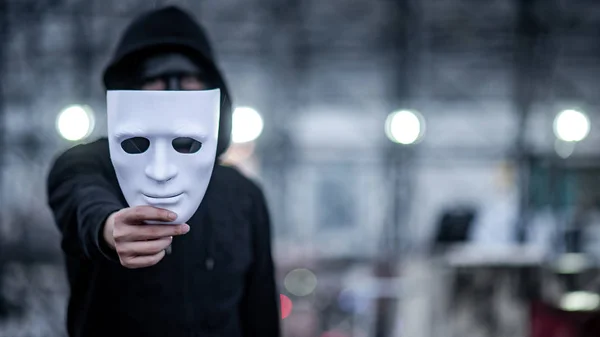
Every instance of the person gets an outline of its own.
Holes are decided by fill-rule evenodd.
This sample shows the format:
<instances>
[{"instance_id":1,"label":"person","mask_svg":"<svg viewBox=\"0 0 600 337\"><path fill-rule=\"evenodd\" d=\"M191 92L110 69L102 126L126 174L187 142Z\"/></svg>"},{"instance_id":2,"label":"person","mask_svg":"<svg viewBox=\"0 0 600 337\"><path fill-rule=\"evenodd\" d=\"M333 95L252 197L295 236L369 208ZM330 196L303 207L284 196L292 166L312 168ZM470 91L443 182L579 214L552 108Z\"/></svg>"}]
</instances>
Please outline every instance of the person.
<instances>
[{"instance_id":1,"label":"person","mask_svg":"<svg viewBox=\"0 0 600 337\"><path fill-rule=\"evenodd\" d=\"M77 145L57 156L51 166L47 180L48 203L62 236L61 245L66 261L66 269L71 291L67 311L67 330L70 337L119 336L236 336L274 337L280 334L280 316L271 246L271 224L264 194L258 185L231 167L215 164L207 190L198 210L186 224L168 225L148 224L144 221L167 221L171 219L167 210L148 206L127 207L111 162L107 138L101 138L90 143ZM192 15L178 7L170 6L143 13L126 28L103 75L106 90L198 90L219 88L222 94L218 138L217 157L225 152L230 143L232 108L229 91L213 57L209 41L201 26Z\"/></svg>"}]
</instances>

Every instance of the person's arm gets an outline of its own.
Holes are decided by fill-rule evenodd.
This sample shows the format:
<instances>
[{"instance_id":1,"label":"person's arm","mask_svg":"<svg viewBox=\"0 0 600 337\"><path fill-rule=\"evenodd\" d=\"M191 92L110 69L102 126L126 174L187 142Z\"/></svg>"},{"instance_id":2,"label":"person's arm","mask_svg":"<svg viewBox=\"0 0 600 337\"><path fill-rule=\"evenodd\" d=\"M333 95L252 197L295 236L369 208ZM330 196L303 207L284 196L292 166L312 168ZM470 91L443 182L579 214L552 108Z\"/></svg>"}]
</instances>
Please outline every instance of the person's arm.
<instances>
[{"instance_id":1,"label":"person's arm","mask_svg":"<svg viewBox=\"0 0 600 337\"><path fill-rule=\"evenodd\" d=\"M247 277L246 286L241 308L241 314L242 328L245 336L276 337L280 336L280 320L279 297L276 287L274 265L271 250L271 223L263 192L257 189L252 219L254 260Z\"/></svg>"},{"instance_id":2,"label":"person's arm","mask_svg":"<svg viewBox=\"0 0 600 337\"><path fill-rule=\"evenodd\" d=\"M106 221L111 214L125 207L120 200L119 192L110 182L104 171L102 159L109 160L108 153L103 153L104 147L99 147L92 145L78 145L66 151L55 160L50 170L47 180L47 192L48 202L56 223L62 234L62 246L64 251L71 256L81 256L91 259L108 259L119 264L119 258L115 251L109 248L103 237L103 228Z\"/></svg>"}]
</instances>

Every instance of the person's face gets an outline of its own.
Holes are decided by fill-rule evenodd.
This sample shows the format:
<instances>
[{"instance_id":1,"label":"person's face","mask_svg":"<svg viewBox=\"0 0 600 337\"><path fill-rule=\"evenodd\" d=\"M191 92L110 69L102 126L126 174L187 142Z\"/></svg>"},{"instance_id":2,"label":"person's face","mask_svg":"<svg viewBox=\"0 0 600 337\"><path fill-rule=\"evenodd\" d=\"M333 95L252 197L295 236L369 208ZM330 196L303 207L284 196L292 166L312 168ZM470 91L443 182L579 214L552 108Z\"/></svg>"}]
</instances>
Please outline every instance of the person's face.
<instances>
[{"instance_id":1,"label":"person's face","mask_svg":"<svg viewBox=\"0 0 600 337\"><path fill-rule=\"evenodd\" d=\"M188 75L187 75L172 79L178 81L178 85L180 86L181 90L202 90L206 89L205 84L200 80L198 76ZM141 90L168 90L168 80L161 78L156 78L144 82L141 87Z\"/></svg>"},{"instance_id":2,"label":"person's face","mask_svg":"<svg viewBox=\"0 0 600 337\"><path fill-rule=\"evenodd\" d=\"M204 90L209 88L204 79L202 70L187 57L185 55L177 53L163 53L146 58L141 63L139 72L138 89L143 90Z\"/></svg>"},{"instance_id":3,"label":"person's face","mask_svg":"<svg viewBox=\"0 0 600 337\"><path fill-rule=\"evenodd\" d=\"M204 84L199 80L200 76L184 58L172 57L145 63L146 81L140 85L139 90L123 91L109 91L107 95L109 144L111 160L124 196L130 206L148 205L171 210L179 216L173 223L183 223L188 221L200 205L209 183L215 161L218 136L220 109L220 89L206 90Z\"/></svg>"}]
</instances>

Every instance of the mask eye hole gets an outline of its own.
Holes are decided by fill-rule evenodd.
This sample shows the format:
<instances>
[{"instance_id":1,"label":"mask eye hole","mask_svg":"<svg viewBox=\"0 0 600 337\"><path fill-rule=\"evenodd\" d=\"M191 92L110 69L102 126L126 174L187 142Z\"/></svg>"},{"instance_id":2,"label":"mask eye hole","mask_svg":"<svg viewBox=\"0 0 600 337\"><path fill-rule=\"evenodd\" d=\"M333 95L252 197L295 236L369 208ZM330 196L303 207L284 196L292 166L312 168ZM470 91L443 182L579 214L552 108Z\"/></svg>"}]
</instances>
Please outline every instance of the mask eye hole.
<instances>
[{"instance_id":1,"label":"mask eye hole","mask_svg":"<svg viewBox=\"0 0 600 337\"><path fill-rule=\"evenodd\" d=\"M178 152L184 154L190 154L199 151L202 146L202 143L192 138L186 137L178 137L173 140L172 143L173 148Z\"/></svg>"},{"instance_id":2,"label":"mask eye hole","mask_svg":"<svg viewBox=\"0 0 600 337\"><path fill-rule=\"evenodd\" d=\"M146 138L142 137L133 137L125 140L121 142L121 146L124 151L129 154L139 154L143 153L147 151L150 145L150 141Z\"/></svg>"}]
</instances>

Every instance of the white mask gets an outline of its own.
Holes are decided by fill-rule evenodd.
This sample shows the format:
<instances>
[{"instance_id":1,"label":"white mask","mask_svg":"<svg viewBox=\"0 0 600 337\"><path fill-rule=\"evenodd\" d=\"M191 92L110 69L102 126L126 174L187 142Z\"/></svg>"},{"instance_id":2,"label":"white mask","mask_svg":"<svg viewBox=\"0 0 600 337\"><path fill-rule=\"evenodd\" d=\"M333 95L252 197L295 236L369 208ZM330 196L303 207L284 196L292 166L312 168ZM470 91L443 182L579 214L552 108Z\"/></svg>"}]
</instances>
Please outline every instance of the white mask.
<instances>
[{"instance_id":1,"label":"white mask","mask_svg":"<svg viewBox=\"0 0 600 337\"><path fill-rule=\"evenodd\" d=\"M201 203L207 189L215 162L218 137L220 110L220 89L199 91L107 91L107 100L108 136L110 155L122 192L130 207L146 205L167 209L177 214L177 219L167 224L179 224L186 223L196 211Z\"/></svg>"}]
</instances>

